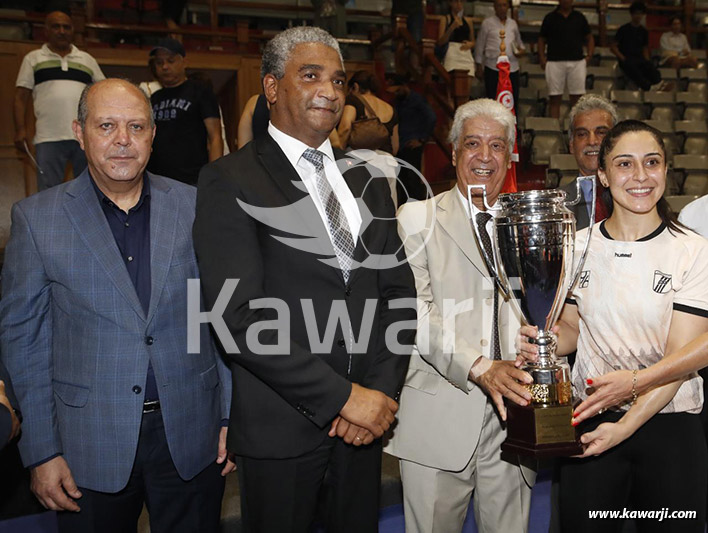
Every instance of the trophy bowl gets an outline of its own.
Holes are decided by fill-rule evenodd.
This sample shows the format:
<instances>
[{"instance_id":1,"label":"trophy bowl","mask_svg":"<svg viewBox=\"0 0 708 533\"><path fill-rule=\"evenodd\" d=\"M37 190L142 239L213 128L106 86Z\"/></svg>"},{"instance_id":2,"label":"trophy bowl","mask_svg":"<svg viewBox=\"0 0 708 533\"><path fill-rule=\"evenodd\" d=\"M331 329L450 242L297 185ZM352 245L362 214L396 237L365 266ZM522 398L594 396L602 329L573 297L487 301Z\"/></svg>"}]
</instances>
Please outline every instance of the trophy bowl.
<instances>
[{"instance_id":1,"label":"trophy bowl","mask_svg":"<svg viewBox=\"0 0 708 533\"><path fill-rule=\"evenodd\" d=\"M480 250L502 293L515 305L524 323L538 327L538 335L535 341L538 347L538 360L521 368L533 377L533 383L527 386L532 398L530 405L522 406L507 400L507 438L501 450L539 458L543 457L576 455L583 452L572 424L573 403L570 367L565 359L555 355L557 340L551 330L557 321L566 297L576 282L586 255L589 235L574 274L572 274L575 249L575 217L567 207L578 202L580 198L580 184L582 180L592 180L594 198L595 185L594 176L577 178L577 198L571 202L566 202L566 193L562 190L539 190L499 195L495 207L488 206L484 186L468 186L468 199L471 203L473 189L481 189L486 209L497 211L493 226L492 246L494 257L488 257L481 245ZM475 237L479 243L479 235L473 225ZM594 202L591 215L594 220Z\"/></svg>"}]
</instances>

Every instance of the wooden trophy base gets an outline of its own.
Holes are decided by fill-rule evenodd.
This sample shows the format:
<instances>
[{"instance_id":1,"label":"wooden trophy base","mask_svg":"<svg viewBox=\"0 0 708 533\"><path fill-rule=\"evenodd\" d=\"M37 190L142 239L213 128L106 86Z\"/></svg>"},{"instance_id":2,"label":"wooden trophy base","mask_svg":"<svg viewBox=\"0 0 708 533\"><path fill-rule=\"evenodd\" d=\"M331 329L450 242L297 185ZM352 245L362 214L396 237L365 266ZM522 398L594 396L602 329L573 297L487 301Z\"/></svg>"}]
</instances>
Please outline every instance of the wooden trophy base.
<instances>
[{"instance_id":1,"label":"wooden trophy base","mask_svg":"<svg viewBox=\"0 0 708 533\"><path fill-rule=\"evenodd\" d=\"M540 406L520 406L511 402L506 402L507 416L507 438L501 447L502 451L538 458L569 456L583 454L582 445L578 442L575 429L571 424L573 409L572 405L560 405L544 407Z\"/></svg>"}]
</instances>

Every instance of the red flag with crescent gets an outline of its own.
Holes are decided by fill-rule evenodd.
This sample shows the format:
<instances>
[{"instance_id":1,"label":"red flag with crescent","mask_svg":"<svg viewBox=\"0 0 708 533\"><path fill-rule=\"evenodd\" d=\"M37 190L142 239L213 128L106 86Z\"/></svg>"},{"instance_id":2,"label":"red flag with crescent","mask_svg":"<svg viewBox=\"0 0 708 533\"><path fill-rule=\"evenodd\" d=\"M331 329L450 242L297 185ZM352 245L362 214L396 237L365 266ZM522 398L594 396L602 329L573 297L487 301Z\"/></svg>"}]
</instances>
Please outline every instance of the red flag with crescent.
<instances>
[{"instance_id":1,"label":"red flag with crescent","mask_svg":"<svg viewBox=\"0 0 708 533\"><path fill-rule=\"evenodd\" d=\"M500 55L497 61L498 75L497 95L496 100L510 110L516 119L515 111L514 99L510 77L510 64L507 55ZM503 193L512 192L517 192L516 166L519 160L516 138L516 130L515 132L514 148L511 158L511 167L508 169L504 185L501 192Z\"/></svg>"}]
</instances>

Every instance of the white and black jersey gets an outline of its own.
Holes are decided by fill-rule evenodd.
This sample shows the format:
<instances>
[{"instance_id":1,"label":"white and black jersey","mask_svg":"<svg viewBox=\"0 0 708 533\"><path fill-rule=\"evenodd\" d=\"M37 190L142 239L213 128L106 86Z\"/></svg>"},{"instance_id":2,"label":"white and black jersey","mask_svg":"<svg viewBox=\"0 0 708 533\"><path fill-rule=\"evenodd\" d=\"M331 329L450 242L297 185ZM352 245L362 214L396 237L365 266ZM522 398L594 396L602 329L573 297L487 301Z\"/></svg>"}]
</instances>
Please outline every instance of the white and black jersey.
<instances>
[{"instance_id":1,"label":"white and black jersey","mask_svg":"<svg viewBox=\"0 0 708 533\"><path fill-rule=\"evenodd\" d=\"M587 396L585 379L619 369L641 369L656 363L664 356L673 311L708 316L708 240L689 230L682 233L669 230L665 223L644 238L631 242L613 240L607 232L603 221L594 226L587 257L569 303L577 305L580 317L577 357L573 370L573 383L575 396L583 399ZM699 413L703 402L702 379L694 373L681 387L673 399L661 412L665 413L680 412ZM576 240L576 263L587 238L587 229L578 233Z\"/></svg>"}]
</instances>

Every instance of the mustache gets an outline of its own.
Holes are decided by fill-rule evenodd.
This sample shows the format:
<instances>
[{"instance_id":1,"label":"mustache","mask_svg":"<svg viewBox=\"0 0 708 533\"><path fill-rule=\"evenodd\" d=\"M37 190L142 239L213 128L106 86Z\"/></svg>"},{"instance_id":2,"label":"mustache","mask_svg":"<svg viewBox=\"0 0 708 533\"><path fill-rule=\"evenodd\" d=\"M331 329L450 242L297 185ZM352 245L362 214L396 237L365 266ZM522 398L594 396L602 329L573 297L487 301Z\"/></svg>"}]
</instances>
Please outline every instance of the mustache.
<instances>
[{"instance_id":1,"label":"mustache","mask_svg":"<svg viewBox=\"0 0 708 533\"><path fill-rule=\"evenodd\" d=\"M309 107L312 108L326 109L327 110L336 113L339 111L341 106L339 104L331 102L327 100L315 100L310 103Z\"/></svg>"}]
</instances>

